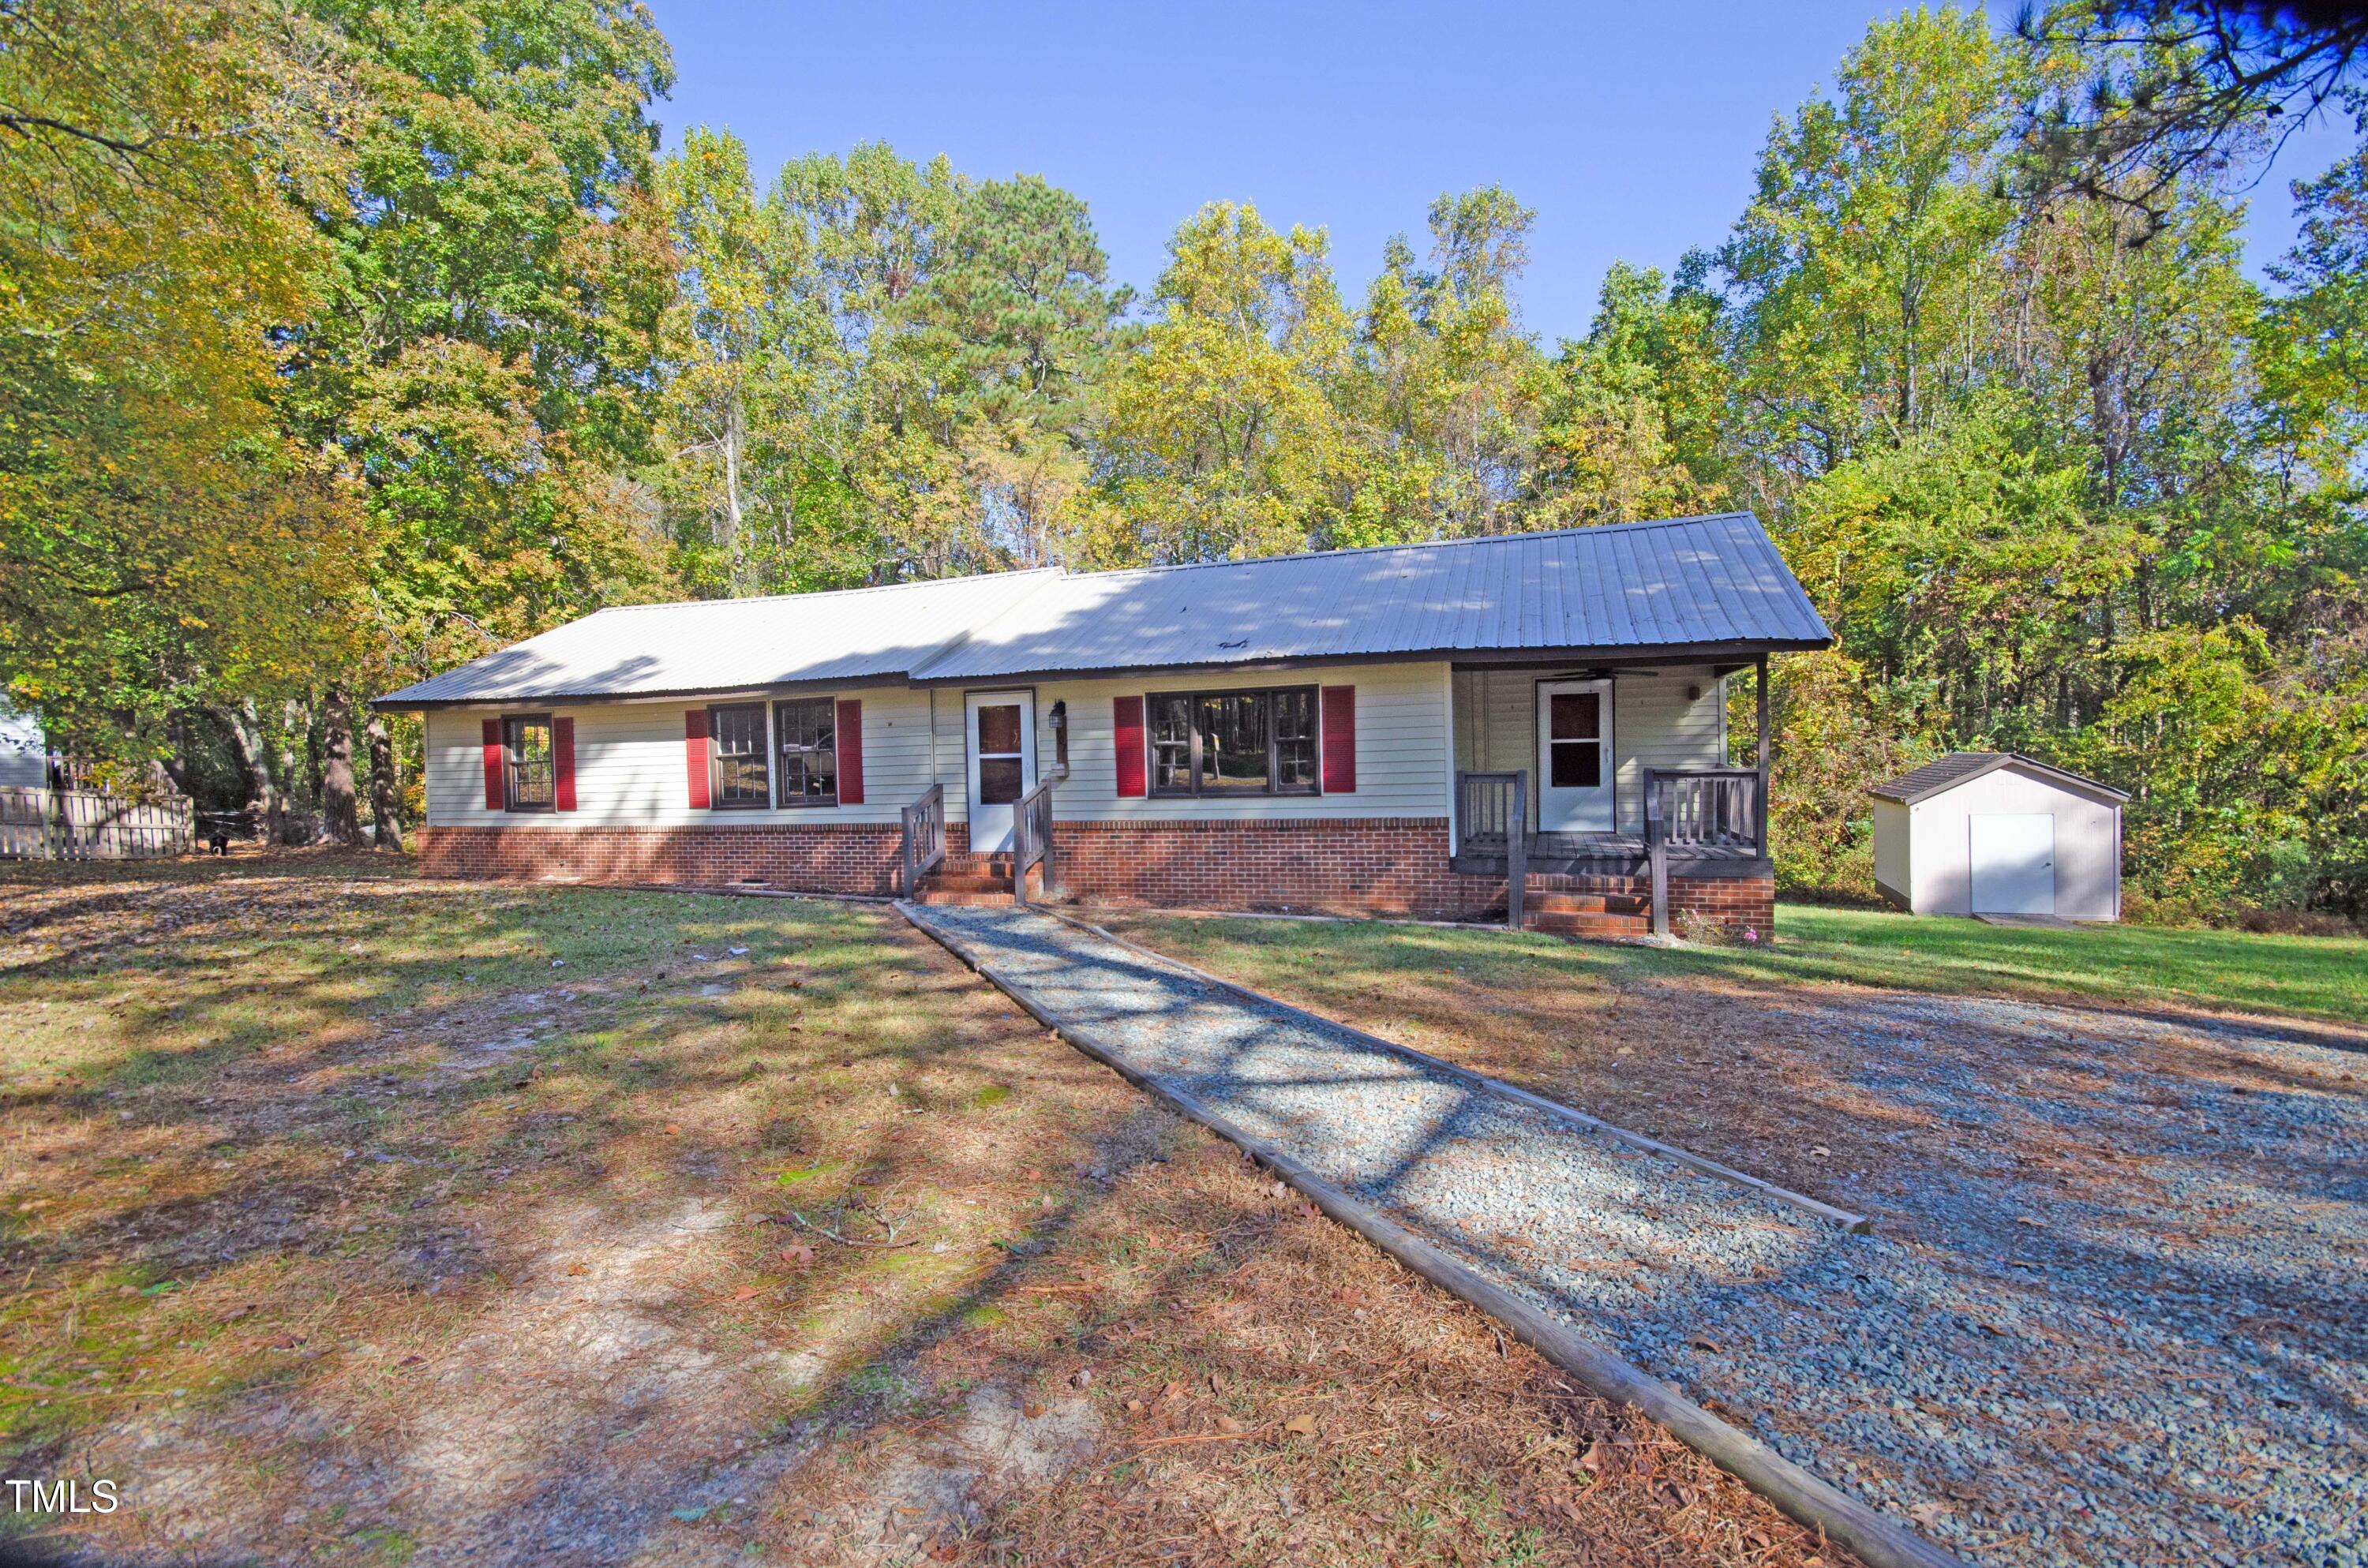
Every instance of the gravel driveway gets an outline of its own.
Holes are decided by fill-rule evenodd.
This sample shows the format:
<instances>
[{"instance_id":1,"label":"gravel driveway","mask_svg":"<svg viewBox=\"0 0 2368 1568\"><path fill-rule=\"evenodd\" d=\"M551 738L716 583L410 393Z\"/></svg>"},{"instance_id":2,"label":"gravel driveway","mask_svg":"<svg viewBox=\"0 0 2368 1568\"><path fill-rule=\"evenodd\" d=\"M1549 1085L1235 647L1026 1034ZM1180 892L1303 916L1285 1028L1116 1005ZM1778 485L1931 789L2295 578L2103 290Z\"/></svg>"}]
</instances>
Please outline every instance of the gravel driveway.
<instances>
[{"instance_id":1,"label":"gravel driveway","mask_svg":"<svg viewBox=\"0 0 2368 1568\"><path fill-rule=\"evenodd\" d=\"M927 912L1042 1002L1162 1076L1824 1475L1976 1560L1999 1562L2368 1564L2368 1119L2359 1096L2307 1092L2290 1070L2360 1072L2368 1057L2321 1036L1974 999L1891 994L1819 1020L1865 1052L1857 1087L1908 1125L1955 1129L1950 1153L1884 1185L1889 1233L1849 1236L1804 1211L1565 1124L1281 1009L1258 1006L1043 915L1005 907ZM1975 1028L2036 1055L2096 1030L2100 1016L2136 1036L2200 1029L2241 1072L2165 1094L2146 1073L2094 1071L2078 1096L2054 1095L2035 1079L1977 1074L1933 1043Z\"/></svg>"}]
</instances>

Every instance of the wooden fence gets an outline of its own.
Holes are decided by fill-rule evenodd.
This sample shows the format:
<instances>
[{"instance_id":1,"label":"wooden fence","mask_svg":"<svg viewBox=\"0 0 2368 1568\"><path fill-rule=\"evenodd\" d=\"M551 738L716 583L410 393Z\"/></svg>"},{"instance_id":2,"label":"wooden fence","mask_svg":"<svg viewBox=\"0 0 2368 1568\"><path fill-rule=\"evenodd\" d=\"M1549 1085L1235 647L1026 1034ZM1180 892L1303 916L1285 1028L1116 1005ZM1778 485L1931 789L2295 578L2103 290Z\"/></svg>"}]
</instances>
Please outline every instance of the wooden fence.
<instances>
[{"instance_id":1,"label":"wooden fence","mask_svg":"<svg viewBox=\"0 0 2368 1568\"><path fill-rule=\"evenodd\" d=\"M192 801L176 797L144 802L96 790L22 787L0 789L0 859L107 860L162 858L190 853L195 846Z\"/></svg>"}]
</instances>

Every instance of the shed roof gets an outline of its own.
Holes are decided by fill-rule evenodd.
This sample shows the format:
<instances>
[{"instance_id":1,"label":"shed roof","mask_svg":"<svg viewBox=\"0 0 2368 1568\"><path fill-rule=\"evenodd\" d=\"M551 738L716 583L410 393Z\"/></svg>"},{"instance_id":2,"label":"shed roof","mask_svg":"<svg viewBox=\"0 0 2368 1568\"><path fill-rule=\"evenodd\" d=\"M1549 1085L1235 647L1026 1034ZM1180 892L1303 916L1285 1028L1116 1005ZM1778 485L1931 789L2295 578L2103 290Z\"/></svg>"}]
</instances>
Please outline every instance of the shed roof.
<instances>
[{"instance_id":1,"label":"shed roof","mask_svg":"<svg viewBox=\"0 0 2368 1568\"><path fill-rule=\"evenodd\" d=\"M2055 783L2116 801L2127 801L2127 793L2081 775L2015 753L1965 752L1949 755L1874 787L1870 792L1876 798L1911 806L2006 767L2019 767Z\"/></svg>"},{"instance_id":2,"label":"shed roof","mask_svg":"<svg viewBox=\"0 0 2368 1568\"><path fill-rule=\"evenodd\" d=\"M973 681L1036 675L1476 653L1758 652L1825 647L1829 632L1754 516L1731 514L1546 532L1093 574L1010 573L874 589L603 611L379 699L391 708L569 697L655 695L853 678Z\"/></svg>"}]
</instances>

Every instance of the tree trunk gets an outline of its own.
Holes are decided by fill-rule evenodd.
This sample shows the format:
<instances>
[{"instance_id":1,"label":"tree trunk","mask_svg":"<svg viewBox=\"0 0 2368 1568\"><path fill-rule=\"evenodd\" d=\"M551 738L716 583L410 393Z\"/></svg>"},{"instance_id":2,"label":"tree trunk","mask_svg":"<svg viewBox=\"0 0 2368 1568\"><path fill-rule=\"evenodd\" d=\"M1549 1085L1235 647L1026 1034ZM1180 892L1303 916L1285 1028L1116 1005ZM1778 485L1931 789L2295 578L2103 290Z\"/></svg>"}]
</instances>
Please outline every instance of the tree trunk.
<instances>
[{"instance_id":1,"label":"tree trunk","mask_svg":"<svg viewBox=\"0 0 2368 1568\"><path fill-rule=\"evenodd\" d=\"M186 797L194 798L197 771L192 760L194 746L190 717L186 711L176 711L168 716L166 722L166 736L172 752L159 764L174 790Z\"/></svg>"},{"instance_id":2,"label":"tree trunk","mask_svg":"<svg viewBox=\"0 0 2368 1568\"><path fill-rule=\"evenodd\" d=\"M324 691L321 710L322 784L321 792L324 828L327 835L347 846L359 846L360 838L353 755L354 710L344 687L333 685Z\"/></svg>"},{"instance_id":3,"label":"tree trunk","mask_svg":"<svg viewBox=\"0 0 2368 1568\"><path fill-rule=\"evenodd\" d=\"M322 804L324 782L324 767L318 718L308 695L304 701L290 697L284 705L288 733L302 736L302 774L301 784L306 806L317 809ZM293 771L296 758L290 756L290 775L282 787L294 793L301 785Z\"/></svg>"},{"instance_id":4,"label":"tree trunk","mask_svg":"<svg viewBox=\"0 0 2368 1568\"><path fill-rule=\"evenodd\" d=\"M377 847L400 853L404 846L397 816L399 781L390 727L383 716L373 716L367 725L366 733L370 769L370 791Z\"/></svg>"},{"instance_id":5,"label":"tree trunk","mask_svg":"<svg viewBox=\"0 0 2368 1568\"><path fill-rule=\"evenodd\" d=\"M233 758L242 776L244 811L251 814L268 842L280 842L284 830L284 807L272 778L269 754L254 701L249 698L233 708L222 710L219 716L230 738Z\"/></svg>"},{"instance_id":6,"label":"tree trunk","mask_svg":"<svg viewBox=\"0 0 2368 1568\"><path fill-rule=\"evenodd\" d=\"M725 413L726 427L723 447L726 516L725 520L728 577L736 594L747 591L746 548L743 534L745 523L741 489L741 465L746 436L744 410L736 389L731 395Z\"/></svg>"}]
</instances>

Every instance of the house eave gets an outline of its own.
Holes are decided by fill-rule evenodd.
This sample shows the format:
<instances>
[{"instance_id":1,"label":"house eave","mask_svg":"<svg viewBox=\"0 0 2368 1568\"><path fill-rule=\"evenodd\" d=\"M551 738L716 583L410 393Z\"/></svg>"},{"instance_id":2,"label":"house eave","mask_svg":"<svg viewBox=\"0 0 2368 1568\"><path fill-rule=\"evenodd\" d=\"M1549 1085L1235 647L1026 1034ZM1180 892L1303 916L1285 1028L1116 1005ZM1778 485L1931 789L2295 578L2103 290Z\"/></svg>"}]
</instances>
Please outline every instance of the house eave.
<instances>
[{"instance_id":1,"label":"house eave","mask_svg":"<svg viewBox=\"0 0 2368 1568\"><path fill-rule=\"evenodd\" d=\"M1442 648L1176 663L1171 662L976 671L911 678L915 687L982 687L998 684L1034 681L1115 679L1142 675L1255 673L1304 668L1415 663L1448 663L1462 667L1552 666L1579 663L1635 667L1755 657L1763 653L1818 651L1832 645L1829 639L1815 639L1513 649Z\"/></svg>"}]
</instances>

